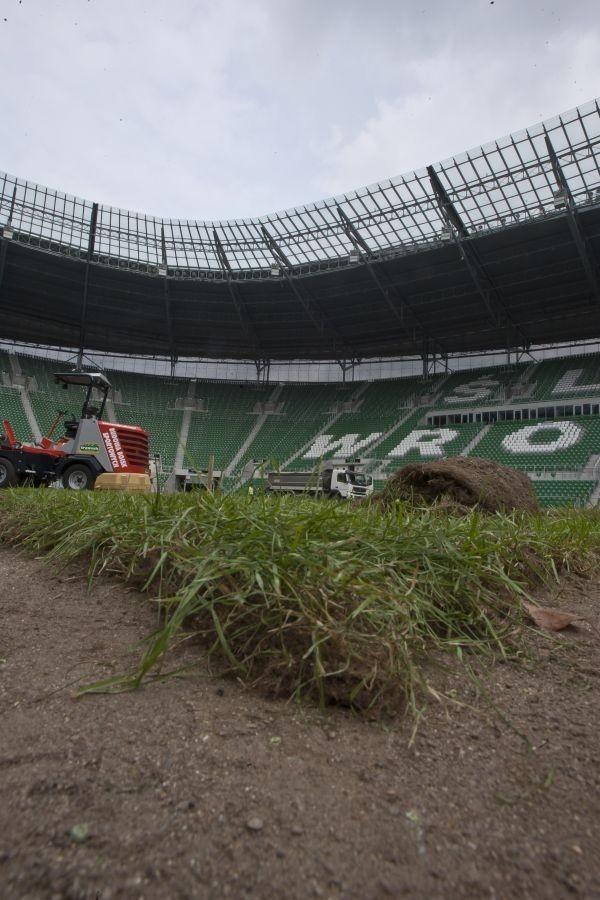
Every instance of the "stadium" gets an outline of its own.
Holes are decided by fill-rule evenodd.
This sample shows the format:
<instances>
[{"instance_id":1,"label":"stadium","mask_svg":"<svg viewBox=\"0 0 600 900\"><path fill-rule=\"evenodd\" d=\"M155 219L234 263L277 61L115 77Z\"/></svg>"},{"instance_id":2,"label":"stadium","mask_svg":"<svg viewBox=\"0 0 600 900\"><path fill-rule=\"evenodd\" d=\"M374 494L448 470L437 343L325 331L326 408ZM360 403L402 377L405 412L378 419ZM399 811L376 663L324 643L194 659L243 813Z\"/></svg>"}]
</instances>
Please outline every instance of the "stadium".
<instances>
[{"instance_id":1,"label":"stadium","mask_svg":"<svg viewBox=\"0 0 600 900\"><path fill-rule=\"evenodd\" d=\"M4 716L0 816L0 885L14 898L371 898L592 897L597 889L598 608L600 461L600 106L597 100L460 155L355 191L271 215L212 222L157 218L77 198L12 175L0 175L0 425L0 601L0 708ZM460 466L494 473L475 497L449 493L439 468ZM330 502L311 488L330 466L355 487L339 498L379 491L356 502ZM434 495L395 492L403 473L434 469ZM120 462L145 484L136 493ZM291 497L274 484L300 485Z\"/></svg>"},{"instance_id":2,"label":"stadium","mask_svg":"<svg viewBox=\"0 0 600 900\"><path fill-rule=\"evenodd\" d=\"M421 170L308 206L254 219L213 222L163 220L82 200L8 175L0 176L1 419L11 420L18 441L40 441L63 401L52 379L58 360L85 368L103 368L114 387L107 408L110 421L140 425L148 431L164 485L173 490L186 470L205 470L212 455L223 490L238 489L259 475L259 468L304 469L329 458L360 459L378 485L403 464L463 454L493 459L530 473L543 504L596 505L600 492L600 322L600 108L596 100L548 121Z\"/></svg>"}]
</instances>

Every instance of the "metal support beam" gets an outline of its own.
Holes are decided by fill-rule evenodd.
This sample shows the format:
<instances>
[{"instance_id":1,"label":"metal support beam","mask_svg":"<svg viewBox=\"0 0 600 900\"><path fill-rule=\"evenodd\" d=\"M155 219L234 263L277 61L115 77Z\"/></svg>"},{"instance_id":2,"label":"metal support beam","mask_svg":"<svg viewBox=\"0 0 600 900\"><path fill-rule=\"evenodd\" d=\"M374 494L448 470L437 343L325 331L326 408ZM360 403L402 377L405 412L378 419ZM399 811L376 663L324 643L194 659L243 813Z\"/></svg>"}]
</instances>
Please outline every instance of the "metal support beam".
<instances>
[{"instance_id":1,"label":"metal support beam","mask_svg":"<svg viewBox=\"0 0 600 900\"><path fill-rule=\"evenodd\" d=\"M11 240L13 235L12 226L12 222L16 201L17 186L15 185L13 189L8 219L3 229L2 236L0 240L0 294L1 291L5 268L9 240Z\"/></svg>"},{"instance_id":2,"label":"metal support beam","mask_svg":"<svg viewBox=\"0 0 600 900\"><path fill-rule=\"evenodd\" d=\"M172 323L171 306L168 277L165 274L164 279L164 293L165 311L167 323L169 345L170 363L171 377L175 374L177 362L177 356L174 339Z\"/></svg>"},{"instance_id":3,"label":"metal support beam","mask_svg":"<svg viewBox=\"0 0 600 900\"><path fill-rule=\"evenodd\" d=\"M509 329L512 334L520 337L523 346L529 346L529 341L518 326L513 322L496 287L483 265L475 248L469 238L469 232L449 197L437 174L432 166L428 166L427 171L435 198L443 218L452 235L460 256L465 265L474 284L483 301L489 316L496 328Z\"/></svg>"},{"instance_id":4,"label":"metal support beam","mask_svg":"<svg viewBox=\"0 0 600 900\"><path fill-rule=\"evenodd\" d=\"M82 368L84 353L86 333L87 304L88 298L90 267L95 245L98 211L98 203L94 203L92 209L88 239L88 245L86 257L82 302L82 309L80 327L80 336L78 352L78 368Z\"/></svg>"},{"instance_id":5,"label":"metal support beam","mask_svg":"<svg viewBox=\"0 0 600 900\"><path fill-rule=\"evenodd\" d=\"M291 273L293 266L276 241L262 224L261 228L265 242L276 262L281 266L289 287L320 336L331 346L336 361L353 356L358 356L356 349L349 345L346 338L325 318L313 300L306 296L305 292L301 291Z\"/></svg>"},{"instance_id":6,"label":"metal support beam","mask_svg":"<svg viewBox=\"0 0 600 900\"><path fill-rule=\"evenodd\" d=\"M580 221L576 205L570 187L559 163L558 158L548 135L546 133L545 140L554 176L563 199L566 217L570 232L577 249L590 289L595 300L600 303L600 277Z\"/></svg>"},{"instance_id":7,"label":"metal support beam","mask_svg":"<svg viewBox=\"0 0 600 900\"><path fill-rule=\"evenodd\" d=\"M404 333L410 340L417 352L421 351L415 331L419 330L423 339L429 340L429 336L418 318L409 305L400 295L396 288L384 285L372 262L372 253L368 245L358 230L340 206L336 206L337 211L347 236L355 248L362 262L365 266L372 280L383 297L394 318L398 321ZM412 335L405 321L407 310L413 321L413 328ZM400 310L392 299L392 292L400 306Z\"/></svg>"},{"instance_id":8,"label":"metal support beam","mask_svg":"<svg viewBox=\"0 0 600 900\"><path fill-rule=\"evenodd\" d=\"M346 380L347 372L352 372L352 381L354 381L354 370L356 366L360 364L361 360L360 358L353 358L349 360L342 359L337 361L342 371L342 379L345 384Z\"/></svg>"},{"instance_id":9,"label":"metal support beam","mask_svg":"<svg viewBox=\"0 0 600 900\"><path fill-rule=\"evenodd\" d=\"M161 254L163 277L163 283L165 312L169 345L171 376L175 374L177 360L177 356L173 330L172 319L168 274L168 263L164 230L164 226L161 226Z\"/></svg>"},{"instance_id":10,"label":"metal support beam","mask_svg":"<svg viewBox=\"0 0 600 900\"><path fill-rule=\"evenodd\" d=\"M0 297L1 295L1 291L5 268L7 252L9 240L3 237L0 241Z\"/></svg>"},{"instance_id":11,"label":"metal support beam","mask_svg":"<svg viewBox=\"0 0 600 900\"><path fill-rule=\"evenodd\" d=\"M526 358L528 358L530 362L536 362L530 350L522 348L515 348L515 362L519 363Z\"/></svg>"},{"instance_id":12,"label":"metal support beam","mask_svg":"<svg viewBox=\"0 0 600 900\"><path fill-rule=\"evenodd\" d=\"M15 184L12 195L8 218L7 225L12 226L12 220L16 203L17 184Z\"/></svg>"},{"instance_id":13,"label":"metal support beam","mask_svg":"<svg viewBox=\"0 0 600 900\"><path fill-rule=\"evenodd\" d=\"M221 241L215 229L213 229L213 240L216 254L228 283L228 289L241 325L244 332L252 345L253 358L257 367L257 378L260 378L260 372L266 363L267 369L270 363L264 359L265 355L253 324L242 300L238 286L233 279L233 271Z\"/></svg>"},{"instance_id":14,"label":"metal support beam","mask_svg":"<svg viewBox=\"0 0 600 900\"><path fill-rule=\"evenodd\" d=\"M267 359L262 360L257 358L255 361L255 366L257 374L257 382L265 384L269 384L270 369L271 361Z\"/></svg>"},{"instance_id":15,"label":"metal support beam","mask_svg":"<svg viewBox=\"0 0 600 900\"><path fill-rule=\"evenodd\" d=\"M448 358L447 354L440 354L439 356L434 352L430 354L426 353L423 358L426 366L426 371L427 377L437 374L436 371L438 365L442 366L445 372L449 372L448 363Z\"/></svg>"},{"instance_id":16,"label":"metal support beam","mask_svg":"<svg viewBox=\"0 0 600 900\"><path fill-rule=\"evenodd\" d=\"M469 232L451 201L437 174L432 166L428 166L427 171L436 200L440 208L445 222L461 239L469 237Z\"/></svg>"}]
</instances>

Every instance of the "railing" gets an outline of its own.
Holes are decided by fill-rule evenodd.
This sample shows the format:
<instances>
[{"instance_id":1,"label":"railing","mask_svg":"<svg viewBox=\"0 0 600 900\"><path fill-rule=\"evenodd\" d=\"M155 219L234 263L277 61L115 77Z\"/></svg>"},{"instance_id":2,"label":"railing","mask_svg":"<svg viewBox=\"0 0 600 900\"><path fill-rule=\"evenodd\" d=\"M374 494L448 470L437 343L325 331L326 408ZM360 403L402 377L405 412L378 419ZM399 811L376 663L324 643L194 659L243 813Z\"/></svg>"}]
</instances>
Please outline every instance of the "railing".
<instances>
[{"instance_id":1,"label":"railing","mask_svg":"<svg viewBox=\"0 0 600 900\"><path fill-rule=\"evenodd\" d=\"M535 480L538 477L547 478L555 478L558 480L586 480L595 481L600 480L600 476L598 468L598 463L590 464L587 463L580 467L564 464L545 465L529 464L521 464L505 463L511 468L527 473Z\"/></svg>"}]
</instances>

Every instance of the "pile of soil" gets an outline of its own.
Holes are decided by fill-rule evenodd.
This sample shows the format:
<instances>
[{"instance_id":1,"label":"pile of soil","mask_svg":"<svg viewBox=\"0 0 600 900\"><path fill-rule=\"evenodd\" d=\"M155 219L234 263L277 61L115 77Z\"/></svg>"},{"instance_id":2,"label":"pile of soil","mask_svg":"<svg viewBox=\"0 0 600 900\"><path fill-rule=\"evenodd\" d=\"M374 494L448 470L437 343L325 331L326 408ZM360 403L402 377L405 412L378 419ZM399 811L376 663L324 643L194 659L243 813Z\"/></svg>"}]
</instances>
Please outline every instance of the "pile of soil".
<instances>
[{"instance_id":1,"label":"pile of soil","mask_svg":"<svg viewBox=\"0 0 600 900\"><path fill-rule=\"evenodd\" d=\"M539 600L577 612L580 621L551 642L539 635L536 664L525 667L474 656L471 661L478 683L447 660L429 673L438 692L454 702L431 701L411 744L415 721L406 715L380 722L337 709L325 710L267 699L231 680L213 677L198 658L200 649L189 640L180 647L180 665L197 661L196 667L132 693L72 697L75 686L125 671L140 657L134 645L156 626L156 611L146 597L103 578L88 593L85 579L71 569L54 576L42 562L0 547L0 897L4 900L145 900L212 898L243 900L278 897L294 900L485 900L597 898L600 881L599 829L600 665L600 589L596 583L563 582Z\"/></svg>"},{"instance_id":2,"label":"pile of soil","mask_svg":"<svg viewBox=\"0 0 600 900\"><path fill-rule=\"evenodd\" d=\"M531 481L525 474L488 459L473 457L453 457L430 463L407 465L394 474L387 482L384 489L372 497L384 505L390 505L396 500L410 501L418 505L430 504L438 500L449 504L457 511L477 506L488 512L506 512L518 510L535 513L540 511Z\"/></svg>"}]
</instances>

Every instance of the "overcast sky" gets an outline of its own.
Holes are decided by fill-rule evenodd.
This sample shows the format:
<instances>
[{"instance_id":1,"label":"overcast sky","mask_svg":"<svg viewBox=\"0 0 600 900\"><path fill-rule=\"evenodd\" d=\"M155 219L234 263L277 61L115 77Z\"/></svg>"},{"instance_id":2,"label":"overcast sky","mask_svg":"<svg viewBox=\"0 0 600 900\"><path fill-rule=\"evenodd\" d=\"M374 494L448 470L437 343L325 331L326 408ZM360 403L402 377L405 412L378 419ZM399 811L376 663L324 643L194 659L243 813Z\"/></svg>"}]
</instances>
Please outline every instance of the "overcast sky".
<instances>
[{"instance_id":1,"label":"overcast sky","mask_svg":"<svg viewBox=\"0 0 600 900\"><path fill-rule=\"evenodd\" d=\"M216 219L258 215L309 202L423 166L571 108L600 94L600 6L591 0L303 0L0 0L0 170L103 203L163 216Z\"/></svg>"}]
</instances>

